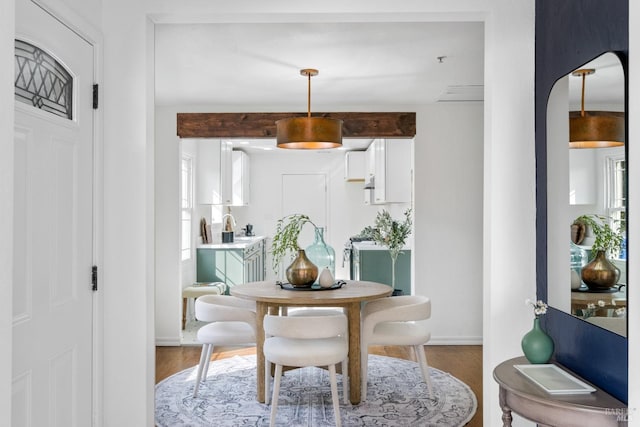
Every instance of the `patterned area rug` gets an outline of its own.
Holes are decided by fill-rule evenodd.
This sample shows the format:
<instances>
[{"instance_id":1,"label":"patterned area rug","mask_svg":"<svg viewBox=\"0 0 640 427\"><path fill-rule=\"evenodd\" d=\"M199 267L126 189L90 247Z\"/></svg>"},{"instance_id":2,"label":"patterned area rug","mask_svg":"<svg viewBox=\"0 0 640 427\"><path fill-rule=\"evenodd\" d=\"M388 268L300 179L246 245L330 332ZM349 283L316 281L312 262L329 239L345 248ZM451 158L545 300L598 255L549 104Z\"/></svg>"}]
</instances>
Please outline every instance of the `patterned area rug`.
<instances>
[{"instance_id":1,"label":"patterned area rug","mask_svg":"<svg viewBox=\"0 0 640 427\"><path fill-rule=\"evenodd\" d=\"M468 386L446 372L430 368L434 396L430 397L416 362L381 356L369 355L368 400L356 406L344 404L340 397L342 426L401 426L405 427L450 426L463 426L471 419L477 408L476 397ZM197 398L192 397L197 366L180 372L160 382L156 387L156 423L158 427L193 426L269 426L270 406L256 402L256 362L253 356L237 356L210 363L207 381L201 384ZM292 427L306 426L310 427L333 426L334 422L328 371L318 368L305 368L286 372L282 379L277 416L277 425ZM341 380L339 376L338 389L342 396Z\"/></svg>"}]
</instances>

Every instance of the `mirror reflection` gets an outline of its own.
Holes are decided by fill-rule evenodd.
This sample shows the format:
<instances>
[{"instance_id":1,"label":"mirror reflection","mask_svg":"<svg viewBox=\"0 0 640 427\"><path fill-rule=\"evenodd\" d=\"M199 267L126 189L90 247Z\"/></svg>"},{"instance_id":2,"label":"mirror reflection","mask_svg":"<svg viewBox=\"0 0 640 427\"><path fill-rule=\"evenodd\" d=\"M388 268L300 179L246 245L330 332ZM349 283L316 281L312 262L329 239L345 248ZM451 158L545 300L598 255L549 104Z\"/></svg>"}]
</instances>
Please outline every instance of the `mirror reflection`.
<instances>
[{"instance_id":1,"label":"mirror reflection","mask_svg":"<svg viewBox=\"0 0 640 427\"><path fill-rule=\"evenodd\" d=\"M552 90L547 107L547 130L548 298L549 305L626 337L627 268L626 249L626 165L624 121L625 92L623 67L615 53L606 53L557 80Z\"/></svg>"}]
</instances>

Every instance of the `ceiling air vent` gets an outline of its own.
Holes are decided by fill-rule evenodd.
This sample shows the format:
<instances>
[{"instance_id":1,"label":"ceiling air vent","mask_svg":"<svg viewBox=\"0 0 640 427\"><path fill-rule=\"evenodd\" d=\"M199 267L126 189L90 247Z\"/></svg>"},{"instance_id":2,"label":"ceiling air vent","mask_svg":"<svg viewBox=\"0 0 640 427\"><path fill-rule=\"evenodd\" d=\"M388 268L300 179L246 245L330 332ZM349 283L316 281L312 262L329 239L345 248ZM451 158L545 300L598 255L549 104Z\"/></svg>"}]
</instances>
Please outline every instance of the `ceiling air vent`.
<instances>
[{"instance_id":1,"label":"ceiling air vent","mask_svg":"<svg viewBox=\"0 0 640 427\"><path fill-rule=\"evenodd\" d=\"M483 93L484 89L484 85L453 85L447 87L445 91L440 96L436 102L459 102L480 101L484 101Z\"/></svg>"}]
</instances>

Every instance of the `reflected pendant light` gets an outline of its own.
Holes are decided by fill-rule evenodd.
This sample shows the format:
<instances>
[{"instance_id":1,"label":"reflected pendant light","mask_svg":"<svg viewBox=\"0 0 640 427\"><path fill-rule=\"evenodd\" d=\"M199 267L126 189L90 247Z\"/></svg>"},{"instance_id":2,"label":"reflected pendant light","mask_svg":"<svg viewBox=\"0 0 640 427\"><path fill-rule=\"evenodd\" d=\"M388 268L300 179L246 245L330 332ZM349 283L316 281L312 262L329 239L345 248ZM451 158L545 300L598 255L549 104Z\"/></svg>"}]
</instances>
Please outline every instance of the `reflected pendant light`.
<instances>
[{"instance_id":1,"label":"reflected pendant light","mask_svg":"<svg viewBox=\"0 0 640 427\"><path fill-rule=\"evenodd\" d=\"M570 127L569 131L570 137L569 148L598 148L615 147L624 145L625 139L625 120L623 112L604 111L585 111L584 107L585 93L585 82L586 76L595 73L595 69L578 69L571 74L582 78L581 111L574 111L570 112Z\"/></svg>"},{"instance_id":2,"label":"reflected pendant light","mask_svg":"<svg viewBox=\"0 0 640 427\"><path fill-rule=\"evenodd\" d=\"M311 91L311 77L318 75L318 70L312 69L301 69L300 74L308 77L308 105L306 117L295 117L283 119L276 121L277 143L277 147L289 149L319 149L336 148L342 146L342 120L322 117L311 117L310 107Z\"/></svg>"}]
</instances>

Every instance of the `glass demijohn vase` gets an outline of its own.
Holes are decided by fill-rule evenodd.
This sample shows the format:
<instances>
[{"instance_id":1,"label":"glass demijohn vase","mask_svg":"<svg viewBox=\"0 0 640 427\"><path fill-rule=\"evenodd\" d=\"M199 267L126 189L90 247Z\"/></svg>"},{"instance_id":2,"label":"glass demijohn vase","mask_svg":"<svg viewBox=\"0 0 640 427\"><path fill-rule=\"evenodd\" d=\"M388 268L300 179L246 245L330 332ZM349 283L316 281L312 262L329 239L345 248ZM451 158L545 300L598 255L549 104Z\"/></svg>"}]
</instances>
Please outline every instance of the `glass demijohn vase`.
<instances>
[{"instance_id":1,"label":"glass demijohn vase","mask_svg":"<svg viewBox=\"0 0 640 427\"><path fill-rule=\"evenodd\" d=\"M543 331L540 326L540 320L537 316L534 320L533 328L522 338L521 346L524 354L528 361L533 364L543 364L548 362L552 355L554 350L554 343L550 336Z\"/></svg>"},{"instance_id":2,"label":"glass demijohn vase","mask_svg":"<svg viewBox=\"0 0 640 427\"><path fill-rule=\"evenodd\" d=\"M335 277L335 250L324 241L324 227L317 227L315 230L315 241L305 249L307 256L318 268L320 272L325 268L329 269L333 277Z\"/></svg>"}]
</instances>

